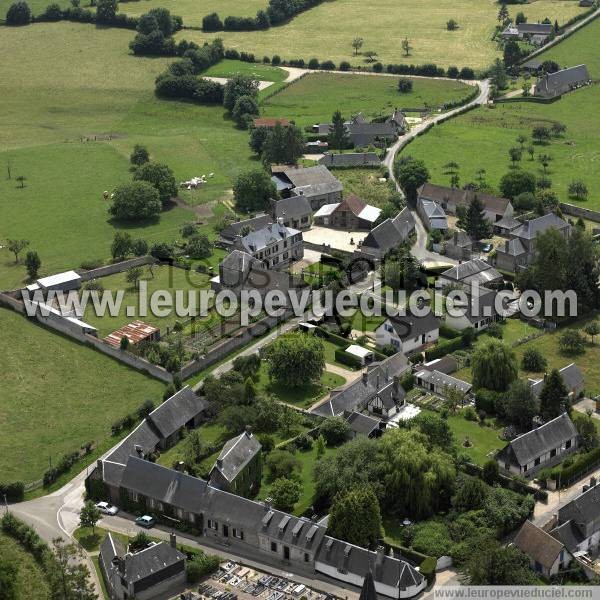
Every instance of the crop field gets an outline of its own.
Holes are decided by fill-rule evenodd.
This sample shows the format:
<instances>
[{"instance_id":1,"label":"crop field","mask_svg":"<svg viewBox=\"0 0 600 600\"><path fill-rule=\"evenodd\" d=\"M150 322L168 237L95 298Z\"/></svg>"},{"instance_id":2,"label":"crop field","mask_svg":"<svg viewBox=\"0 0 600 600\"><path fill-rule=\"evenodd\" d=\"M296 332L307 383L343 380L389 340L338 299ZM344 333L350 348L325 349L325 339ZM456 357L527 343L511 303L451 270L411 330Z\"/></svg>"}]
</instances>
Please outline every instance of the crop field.
<instances>
[{"instance_id":1,"label":"crop field","mask_svg":"<svg viewBox=\"0 0 600 600\"><path fill-rule=\"evenodd\" d=\"M0 421L2 428L0 439L0 471L2 479L31 481L41 478L49 463L56 464L62 455L79 449L82 444L92 440L100 444L109 440L112 422L135 409L147 399L159 403L164 387L162 383L137 372L98 352L30 322L24 317L6 309L0 309L0 352L3 366L0 372Z\"/></svg>"},{"instance_id":2,"label":"crop field","mask_svg":"<svg viewBox=\"0 0 600 600\"><path fill-rule=\"evenodd\" d=\"M552 188L562 201L574 203L594 209L600 209L600 154L597 141L600 135L600 88L596 85L567 94L555 103L547 105L523 102L498 104L493 108L479 108L433 128L426 135L419 137L404 150L403 154L423 159L431 174L431 182L449 185L449 176L445 174L443 166L448 163L449 157L454 157L460 168L459 173L462 184L476 180L476 172L481 168L485 169L487 182L497 190L501 176L511 169L508 149L518 145L516 139L521 133L530 139L532 128L538 125L548 126L557 121L565 124L567 128L565 135L544 145L535 144L534 161L525 151L518 167L539 175L543 172L536 156L542 153L550 155L552 159L547 175L552 182ZM567 186L574 180L582 180L589 188L588 200L579 202L568 198Z\"/></svg>"},{"instance_id":3,"label":"crop field","mask_svg":"<svg viewBox=\"0 0 600 600\"><path fill-rule=\"evenodd\" d=\"M553 59L563 67L574 66L582 63L586 64L592 78L596 79L600 78L600 52L597 51L596 46L600 37L600 19L596 19L583 27L571 36L548 50L539 55L535 58L541 61Z\"/></svg>"},{"instance_id":4,"label":"crop field","mask_svg":"<svg viewBox=\"0 0 600 600\"><path fill-rule=\"evenodd\" d=\"M473 90L472 86L453 80L412 78L414 88L411 92L401 94L398 90L398 77L382 75L359 75L336 73L311 73L294 82L277 94L263 101L263 111L264 116L293 118L300 127L325 122L329 122L334 111L339 109L346 119L361 111L370 119L390 115L394 108L419 108L427 106L436 107L446 102L457 101L468 96Z\"/></svg>"},{"instance_id":5,"label":"crop field","mask_svg":"<svg viewBox=\"0 0 600 600\"><path fill-rule=\"evenodd\" d=\"M492 38L497 20L498 4L490 0L437 0L406 0L400 4L394 0L375 0L367 5L359 0L333 0L322 4L297 16L287 24L264 31L246 32L219 32L215 34L187 31L181 32L178 36L199 40L222 37L226 47L254 53L259 57L277 54L288 59L302 58L306 61L315 56L318 60L348 61L355 65L365 64L365 54L355 55L351 43L356 36L364 38L363 51L372 50L377 53L377 60L386 63L405 63L420 64L430 62L446 67L452 65L484 68L501 54ZM522 10L532 23L548 17L562 23L584 10L578 6L577 0L538 0L524 5L508 6L511 16ZM412 50L408 57L404 56L401 44L404 38L409 38ZM458 21L459 30L448 31L445 24L451 19ZM227 11L218 8L221 18L227 17Z\"/></svg>"}]
</instances>

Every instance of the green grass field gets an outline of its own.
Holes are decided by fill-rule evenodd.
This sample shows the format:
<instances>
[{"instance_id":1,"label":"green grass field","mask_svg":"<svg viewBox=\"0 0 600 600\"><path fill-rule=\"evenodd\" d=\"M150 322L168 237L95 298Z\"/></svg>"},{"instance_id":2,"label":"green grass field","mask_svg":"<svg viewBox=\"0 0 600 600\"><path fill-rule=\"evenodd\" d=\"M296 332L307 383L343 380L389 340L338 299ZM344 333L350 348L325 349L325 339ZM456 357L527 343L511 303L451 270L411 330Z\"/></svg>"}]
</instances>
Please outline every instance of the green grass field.
<instances>
[{"instance_id":1,"label":"green grass field","mask_svg":"<svg viewBox=\"0 0 600 600\"><path fill-rule=\"evenodd\" d=\"M364 37L363 51L372 50L378 53L377 59L385 63L407 63L418 64L433 62L443 66L455 65L482 68L488 66L500 53L492 39L499 5L494 2L479 2L475 0L442 0L436 1L408 0L401 5L393 0L376 0L368 5L358 0L337 0L324 3L299 15L286 25L256 32L219 32L215 35L186 31L179 33L179 37L198 40L222 37L227 47L255 53L259 57L276 54L286 58L302 58L306 61L312 57L339 62L345 60L357 65L364 64L364 55L355 56L351 44L353 37ZM523 11L532 23L548 17L561 23L582 11L576 0L538 0L528 4L508 7L512 17L519 11ZM403 55L401 42L407 36L413 48L409 57ZM448 32L445 25L450 18L459 22L459 30ZM222 18L226 15L224 10L218 9Z\"/></svg>"},{"instance_id":2,"label":"green grass field","mask_svg":"<svg viewBox=\"0 0 600 600\"><path fill-rule=\"evenodd\" d=\"M98 337L103 337L122 326L132 321L133 317L127 316L126 311L129 306L134 307L137 315L139 307L139 288L134 287L126 281L126 272L109 276L99 280L106 291L110 290L114 293L122 289L125 293L119 314L114 317L108 314L98 317L90 301L84 314L84 320L98 329ZM151 272L146 266L142 278L147 286L148 300L156 290L170 291L174 297L176 290L183 290L186 306L188 290L197 292L208 287L208 276L191 271L163 266L154 266ZM172 327L177 320L183 321L186 317L178 317L174 311L167 317L157 317L148 310L148 315L140 317L143 321L160 328L162 335L166 335L166 327Z\"/></svg>"},{"instance_id":3,"label":"green grass field","mask_svg":"<svg viewBox=\"0 0 600 600\"><path fill-rule=\"evenodd\" d=\"M418 108L427 105L435 107L446 102L459 100L469 95L473 88L457 81L413 78L413 91L402 95L397 90L398 78L384 75L374 75L360 76L338 73L312 73L296 81L279 93L264 101L262 113L266 116L293 118L299 126L303 127L317 123L329 122L334 111L339 109L346 118L361 111L369 118L389 116L395 107L405 107Z\"/></svg>"},{"instance_id":4,"label":"green grass field","mask_svg":"<svg viewBox=\"0 0 600 600\"><path fill-rule=\"evenodd\" d=\"M45 576L42 570L31 555L22 548L19 543L7 535L0 533L0 556L5 559L11 564L17 567L17 573L15 581L15 596L7 594L6 598L24 599L33 600L47 600L51 598L50 590L45 580Z\"/></svg>"},{"instance_id":5,"label":"green grass field","mask_svg":"<svg viewBox=\"0 0 600 600\"><path fill-rule=\"evenodd\" d=\"M582 63L586 64L591 76L596 79L600 77L600 53L595 50L600 34L600 19L596 19L583 27L570 37L536 57L536 60L542 61L551 59L557 61L561 67L575 66Z\"/></svg>"},{"instance_id":6,"label":"green grass field","mask_svg":"<svg viewBox=\"0 0 600 600\"><path fill-rule=\"evenodd\" d=\"M535 125L550 125L557 120L568 126L565 136L554 140L546 145L535 145L535 154L545 153L553 157L548 176L552 182L552 188L562 201L578 203L568 197L567 189L570 182L577 179L584 181L590 190L588 200L579 203L594 210L600 209L600 172L598 165L600 154L597 141L600 134L600 87L592 86L568 94L558 101L549 105L522 102L498 104L493 108L479 108L435 127L409 145L402 154L424 159L431 175L430 182L449 185L449 176L444 173L443 165L453 156L459 165L461 184L476 180L476 171L481 168L486 169L486 181L497 190L501 176L510 170L509 148L518 145L516 139L521 133L529 137ZM531 161L528 154L524 153L519 167L539 175L543 172L537 160Z\"/></svg>"},{"instance_id":7,"label":"green grass field","mask_svg":"<svg viewBox=\"0 0 600 600\"><path fill-rule=\"evenodd\" d=\"M3 358L0 374L0 421L2 428L0 439L0 471L2 479L31 481L40 478L48 467L50 458L54 465L63 454L78 450L81 445L91 440L101 443L110 438L111 422L132 411L146 399L151 399L158 404L162 396L163 384L139 373L90 348L27 321L24 317L5 309L0 309L0 354Z\"/></svg>"}]
</instances>

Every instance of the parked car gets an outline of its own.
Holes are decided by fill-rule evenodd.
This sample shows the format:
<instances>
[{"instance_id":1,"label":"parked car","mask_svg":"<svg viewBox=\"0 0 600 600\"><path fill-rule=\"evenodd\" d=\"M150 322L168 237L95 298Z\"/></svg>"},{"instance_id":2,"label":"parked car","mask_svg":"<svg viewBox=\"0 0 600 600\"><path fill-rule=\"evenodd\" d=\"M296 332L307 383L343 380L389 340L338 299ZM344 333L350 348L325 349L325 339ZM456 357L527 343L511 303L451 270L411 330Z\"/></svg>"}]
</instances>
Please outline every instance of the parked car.
<instances>
[{"instance_id":1,"label":"parked car","mask_svg":"<svg viewBox=\"0 0 600 600\"><path fill-rule=\"evenodd\" d=\"M491 243L484 243L481 248L482 252L487 253L488 253L492 250L493 246Z\"/></svg>"},{"instance_id":2,"label":"parked car","mask_svg":"<svg viewBox=\"0 0 600 600\"><path fill-rule=\"evenodd\" d=\"M146 515L142 515L144 516L140 516L135 519L135 523L140 526L148 529L153 527L155 525L156 521L152 516Z\"/></svg>"},{"instance_id":3,"label":"parked car","mask_svg":"<svg viewBox=\"0 0 600 600\"><path fill-rule=\"evenodd\" d=\"M117 514L119 509L115 506L110 504L107 502L102 501L97 503L96 502L96 506L100 512L106 515L115 515Z\"/></svg>"}]
</instances>

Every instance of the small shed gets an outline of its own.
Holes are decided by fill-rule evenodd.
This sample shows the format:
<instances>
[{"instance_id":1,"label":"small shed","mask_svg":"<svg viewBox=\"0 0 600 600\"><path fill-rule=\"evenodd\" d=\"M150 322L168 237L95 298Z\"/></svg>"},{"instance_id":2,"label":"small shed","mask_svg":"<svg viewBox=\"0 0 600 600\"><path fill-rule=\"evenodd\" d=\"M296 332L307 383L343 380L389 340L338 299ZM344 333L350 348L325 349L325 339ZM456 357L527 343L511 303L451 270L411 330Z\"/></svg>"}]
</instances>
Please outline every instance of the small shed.
<instances>
[{"instance_id":1,"label":"small shed","mask_svg":"<svg viewBox=\"0 0 600 600\"><path fill-rule=\"evenodd\" d=\"M130 344L135 345L142 342L157 341L160 339L160 329L136 319L131 323L127 324L113 332L104 338L104 341L115 347L120 347L121 339L125 337L129 340Z\"/></svg>"},{"instance_id":2,"label":"small shed","mask_svg":"<svg viewBox=\"0 0 600 600\"><path fill-rule=\"evenodd\" d=\"M78 289L81 287L81 277L76 271L71 270L69 271L63 272L39 279L36 282L39 289L46 291L52 290L61 291L68 291Z\"/></svg>"},{"instance_id":3,"label":"small shed","mask_svg":"<svg viewBox=\"0 0 600 600\"><path fill-rule=\"evenodd\" d=\"M374 353L371 351L358 345L353 344L346 348L345 352L361 361L361 365L370 364L374 359Z\"/></svg>"}]
</instances>

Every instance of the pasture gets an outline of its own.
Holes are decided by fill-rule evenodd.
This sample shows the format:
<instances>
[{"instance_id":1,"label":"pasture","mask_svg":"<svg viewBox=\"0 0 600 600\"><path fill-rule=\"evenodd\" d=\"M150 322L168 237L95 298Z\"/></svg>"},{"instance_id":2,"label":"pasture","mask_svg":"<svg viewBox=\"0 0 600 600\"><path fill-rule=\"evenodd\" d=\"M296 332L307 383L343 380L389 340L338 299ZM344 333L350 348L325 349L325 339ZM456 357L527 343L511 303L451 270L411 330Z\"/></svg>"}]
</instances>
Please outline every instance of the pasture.
<instances>
[{"instance_id":1,"label":"pasture","mask_svg":"<svg viewBox=\"0 0 600 600\"><path fill-rule=\"evenodd\" d=\"M78 450L82 444L92 440L99 444L111 443L111 424L117 419L134 410L148 398L157 404L161 400L164 384L139 373L96 351L31 322L22 316L6 309L0 309L0 354L3 358L0 373L0 421L2 428L0 439L0 471L2 479L30 481L40 479L51 462L55 465L63 454Z\"/></svg>"},{"instance_id":2,"label":"pasture","mask_svg":"<svg viewBox=\"0 0 600 600\"><path fill-rule=\"evenodd\" d=\"M550 126L554 121L564 123L567 128L565 135L543 145L535 144L534 161L525 151L518 167L541 176L542 168L536 159L539 154L549 154L553 159L549 167L548 176L561 201L574 203L596 210L600 210L600 171L598 167L600 156L597 139L600 135L600 87L592 86L565 95L557 102L547 105L523 102L498 104L492 108L481 107L434 127L423 136L417 138L403 151L402 155L410 155L424 160L430 172L430 182L449 185L449 175L445 174L444 166L452 156L460 166L459 174L461 184L476 180L476 174L479 169L485 169L487 183L497 190L502 176L512 168L507 150L517 145L516 138L522 134L528 137L525 148L530 144L532 127L539 125ZM589 198L579 202L568 197L567 186L574 180L582 180L589 187Z\"/></svg>"},{"instance_id":3,"label":"pasture","mask_svg":"<svg viewBox=\"0 0 600 600\"><path fill-rule=\"evenodd\" d=\"M196 40L204 40L222 36L226 47L253 53L258 57L276 54L287 59L302 58L306 61L315 56L320 60L348 61L355 65L365 64L365 54L355 55L351 43L356 36L364 38L363 51L372 50L377 53L377 60L386 63L405 63L420 64L432 62L445 67L452 65L485 68L501 54L492 38L497 21L498 3L489 0L482 2L475 0L440 0L436 2L429 0L407 0L400 5L395 0L375 0L367 5L359 0L336 0L326 2L297 16L287 24L264 31L244 32L219 32L215 34L188 31L180 32L178 36ZM584 10L578 6L577 0L538 0L527 4L508 6L511 17L522 10L531 22L540 21L547 17L562 23ZM413 47L409 56L405 57L400 43L407 37ZM445 24L451 19L458 21L459 30L448 31ZM218 12L222 19L229 14L226 10L219 8Z\"/></svg>"},{"instance_id":4,"label":"pasture","mask_svg":"<svg viewBox=\"0 0 600 600\"><path fill-rule=\"evenodd\" d=\"M537 56L535 60L555 60L562 67L574 66L582 63L586 64L592 78L596 79L600 78L600 52L597 51L596 46L600 37L600 19L596 19L588 24L566 39L548 50Z\"/></svg>"},{"instance_id":5,"label":"pasture","mask_svg":"<svg viewBox=\"0 0 600 600\"><path fill-rule=\"evenodd\" d=\"M446 102L458 101L468 96L474 90L471 86L454 80L413 78L413 91L401 94L398 90L398 76L376 75L358 75L343 73L311 73L293 82L280 92L263 101L262 112L264 116L292 118L302 127L318 123L329 122L335 110L340 110L343 116L347 118L362 111L368 119L390 115L395 108L406 108L437 107Z\"/></svg>"}]
</instances>

